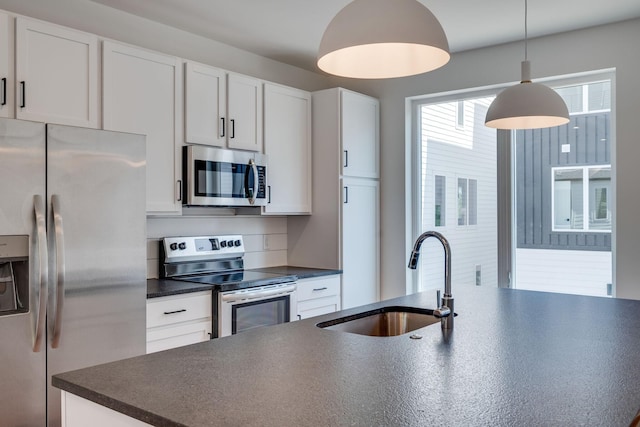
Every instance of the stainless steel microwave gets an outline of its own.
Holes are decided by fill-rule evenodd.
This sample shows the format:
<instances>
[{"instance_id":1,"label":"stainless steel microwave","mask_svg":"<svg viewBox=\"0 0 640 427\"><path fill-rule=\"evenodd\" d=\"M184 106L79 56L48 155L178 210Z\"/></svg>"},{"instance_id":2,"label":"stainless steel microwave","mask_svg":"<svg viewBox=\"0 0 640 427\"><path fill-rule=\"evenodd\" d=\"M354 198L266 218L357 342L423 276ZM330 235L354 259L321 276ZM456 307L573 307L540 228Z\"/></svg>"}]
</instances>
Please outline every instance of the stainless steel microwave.
<instances>
[{"instance_id":1,"label":"stainless steel microwave","mask_svg":"<svg viewBox=\"0 0 640 427\"><path fill-rule=\"evenodd\" d=\"M259 153L229 150L197 145L189 145L183 148L183 177L186 188L186 196L183 203L189 206L207 206L230 207L262 206L267 203L266 193L267 187L266 177L267 156Z\"/></svg>"}]
</instances>

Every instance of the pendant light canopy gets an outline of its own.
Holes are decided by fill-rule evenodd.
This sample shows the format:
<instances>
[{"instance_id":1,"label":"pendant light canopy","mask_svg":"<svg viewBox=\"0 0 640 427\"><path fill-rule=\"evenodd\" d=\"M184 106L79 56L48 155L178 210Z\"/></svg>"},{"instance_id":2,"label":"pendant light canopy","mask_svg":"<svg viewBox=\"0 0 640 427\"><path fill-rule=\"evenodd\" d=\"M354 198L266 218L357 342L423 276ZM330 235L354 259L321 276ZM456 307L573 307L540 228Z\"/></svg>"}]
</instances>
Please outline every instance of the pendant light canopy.
<instances>
[{"instance_id":1,"label":"pendant light canopy","mask_svg":"<svg viewBox=\"0 0 640 427\"><path fill-rule=\"evenodd\" d=\"M485 121L485 126L501 129L525 129L544 128L562 125L569 122L569 112L563 99L552 89L544 85L530 82L530 64L527 58L527 0L525 0L525 59L522 63L521 76L521 81L518 85L508 88L500 93L494 100L488 109Z\"/></svg>"},{"instance_id":2,"label":"pendant light canopy","mask_svg":"<svg viewBox=\"0 0 640 427\"><path fill-rule=\"evenodd\" d=\"M340 11L329 24L320 43L318 58L318 67L328 73L344 77L372 79L400 77L424 73L438 68L446 64L450 58L448 43L445 33L437 19L427 8L416 0L354 0Z\"/></svg>"}]
</instances>

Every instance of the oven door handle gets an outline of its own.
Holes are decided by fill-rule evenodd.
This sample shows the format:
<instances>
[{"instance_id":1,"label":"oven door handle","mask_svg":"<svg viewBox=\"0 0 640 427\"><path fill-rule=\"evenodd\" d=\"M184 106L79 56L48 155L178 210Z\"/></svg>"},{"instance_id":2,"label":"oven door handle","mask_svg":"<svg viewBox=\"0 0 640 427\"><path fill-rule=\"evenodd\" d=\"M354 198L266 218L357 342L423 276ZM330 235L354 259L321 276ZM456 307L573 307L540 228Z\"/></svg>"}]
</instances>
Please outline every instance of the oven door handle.
<instances>
[{"instance_id":1,"label":"oven door handle","mask_svg":"<svg viewBox=\"0 0 640 427\"><path fill-rule=\"evenodd\" d=\"M294 283L293 285L283 286L277 288L273 288L255 291L256 292L234 292L226 294L222 294L221 298L223 302L230 302L228 303L244 300L253 300L283 294L290 293L296 290L296 286Z\"/></svg>"}]
</instances>

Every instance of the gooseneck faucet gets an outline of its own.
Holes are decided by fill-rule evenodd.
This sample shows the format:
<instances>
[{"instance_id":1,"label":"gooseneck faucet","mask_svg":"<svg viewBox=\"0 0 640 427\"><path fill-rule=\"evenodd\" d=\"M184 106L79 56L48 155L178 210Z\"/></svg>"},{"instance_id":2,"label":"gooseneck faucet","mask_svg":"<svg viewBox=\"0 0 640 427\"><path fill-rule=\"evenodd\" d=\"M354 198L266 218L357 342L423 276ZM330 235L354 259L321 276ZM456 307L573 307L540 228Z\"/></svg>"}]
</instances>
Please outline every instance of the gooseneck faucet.
<instances>
[{"instance_id":1,"label":"gooseneck faucet","mask_svg":"<svg viewBox=\"0 0 640 427\"><path fill-rule=\"evenodd\" d=\"M437 304L440 304L434 311L434 316L441 318L441 325L443 329L453 329L454 311L454 300L451 293L451 251L450 246L446 238L438 232L432 231L428 231L423 233L417 238L410 256L408 268L412 269L416 269L420 253L420 249L423 242L430 237L434 237L442 244L444 251L444 278L445 282L444 287L444 295L440 301L440 291L438 291Z\"/></svg>"}]
</instances>

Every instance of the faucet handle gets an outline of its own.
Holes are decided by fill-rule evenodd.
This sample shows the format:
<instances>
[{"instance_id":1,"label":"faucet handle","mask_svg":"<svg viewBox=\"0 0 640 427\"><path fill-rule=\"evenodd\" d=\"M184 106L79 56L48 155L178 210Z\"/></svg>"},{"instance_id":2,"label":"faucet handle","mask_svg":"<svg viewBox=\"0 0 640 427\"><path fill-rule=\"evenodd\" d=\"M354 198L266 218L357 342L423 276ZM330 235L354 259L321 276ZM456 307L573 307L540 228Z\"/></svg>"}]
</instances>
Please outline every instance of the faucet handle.
<instances>
[{"instance_id":1,"label":"faucet handle","mask_svg":"<svg viewBox=\"0 0 640 427\"><path fill-rule=\"evenodd\" d=\"M451 310L443 305L441 299L441 291L437 289L437 300L436 307L433 311L433 313L434 317L439 318L443 318L447 317L451 314Z\"/></svg>"}]
</instances>

